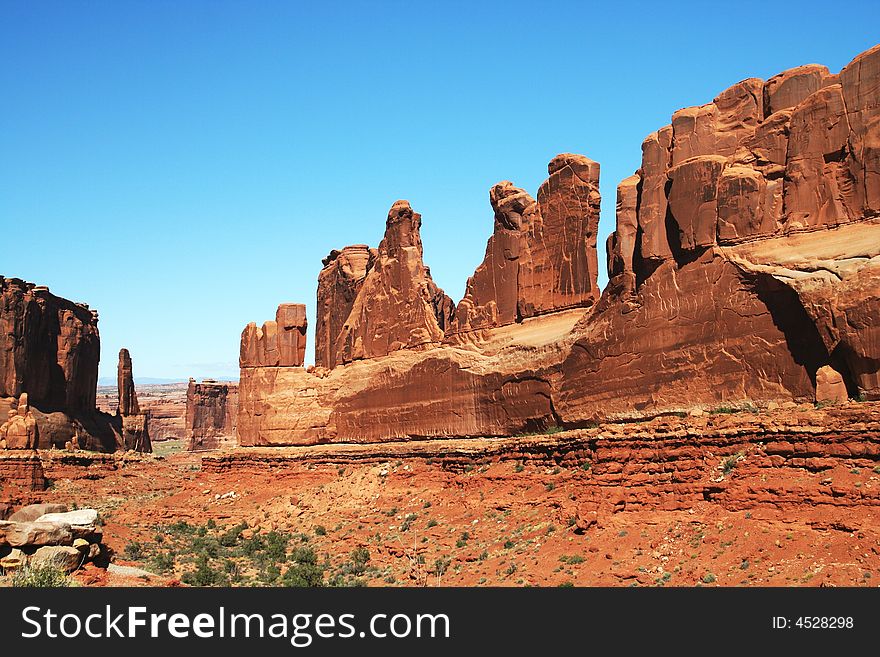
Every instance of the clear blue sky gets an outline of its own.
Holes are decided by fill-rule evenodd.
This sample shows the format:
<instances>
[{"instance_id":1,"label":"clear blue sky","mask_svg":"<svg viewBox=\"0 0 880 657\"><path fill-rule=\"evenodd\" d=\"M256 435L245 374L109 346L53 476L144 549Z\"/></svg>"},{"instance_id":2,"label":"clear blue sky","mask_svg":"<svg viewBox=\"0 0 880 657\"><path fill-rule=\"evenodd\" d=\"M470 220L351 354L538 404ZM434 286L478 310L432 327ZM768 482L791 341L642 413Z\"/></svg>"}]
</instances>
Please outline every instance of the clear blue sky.
<instances>
[{"instance_id":1,"label":"clear blue sky","mask_svg":"<svg viewBox=\"0 0 880 657\"><path fill-rule=\"evenodd\" d=\"M546 164L557 152L576 151L600 162L603 200L600 243L613 228L616 183L639 167L641 141L681 107L709 102L719 91L747 76L768 77L786 68L816 61L836 71L880 38L877 2L813 3L530 2L227 2L221 1L3 2L0 6L0 218L4 236L0 273L49 285L53 292L99 309L102 340L101 376L114 375L117 349L126 345L132 352L136 377L237 376L238 337L246 322L272 319L278 302L305 301L313 330L317 273L328 250L352 243L378 245L389 205L404 197L423 215L424 256L438 284L457 302L482 255L493 224L487 190L506 178L534 193L546 175Z\"/></svg>"}]
</instances>

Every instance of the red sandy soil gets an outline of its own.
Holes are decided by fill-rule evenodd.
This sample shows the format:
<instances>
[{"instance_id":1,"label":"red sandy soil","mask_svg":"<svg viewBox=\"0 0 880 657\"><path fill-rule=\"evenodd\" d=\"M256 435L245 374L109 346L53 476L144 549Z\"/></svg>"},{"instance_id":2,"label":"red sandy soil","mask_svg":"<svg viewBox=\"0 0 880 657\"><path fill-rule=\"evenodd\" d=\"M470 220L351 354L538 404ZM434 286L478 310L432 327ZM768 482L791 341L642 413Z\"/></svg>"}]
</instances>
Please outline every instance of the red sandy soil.
<instances>
[{"instance_id":1,"label":"red sandy soil","mask_svg":"<svg viewBox=\"0 0 880 657\"><path fill-rule=\"evenodd\" d=\"M412 458L379 462L317 463L298 461L222 471L202 471L199 455L176 453L165 458L139 457L116 469L65 466L54 473L54 483L43 499L96 507L103 516L105 542L116 552L115 563L142 566L120 556L130 541L152 541L157 527L181 520L200 525L212 518L221 528L245 521L250 527L308 534L317 553L340 565L356 547L366 547L381 573L366 582L370 586L394 585L615 586L773 585L874 586L880 583L880 515L873 505L782 507L760 503L747 510L728 510L715 501L698 501L678 511L637 508L609 514L586 530L570 524L571 508L591 485L592 470L509 459L450 469L439 460ZM745 467L730 474L733 480L759 475L764 489L813 490L823 486L868 492L880 486L877 469L839 464L819 472L791 469L754 475ZM76 576L85 585L165 585L178 583L174 578L122 576L91 567ZM440 579L431 572L437 559L450 559L449 567ZM406 531L400 530L408 514L416 514ZM318 525L326 528L325 536L314 533ZM234 490L235 497L215 498Z\"/></svg>"}]
</instances>

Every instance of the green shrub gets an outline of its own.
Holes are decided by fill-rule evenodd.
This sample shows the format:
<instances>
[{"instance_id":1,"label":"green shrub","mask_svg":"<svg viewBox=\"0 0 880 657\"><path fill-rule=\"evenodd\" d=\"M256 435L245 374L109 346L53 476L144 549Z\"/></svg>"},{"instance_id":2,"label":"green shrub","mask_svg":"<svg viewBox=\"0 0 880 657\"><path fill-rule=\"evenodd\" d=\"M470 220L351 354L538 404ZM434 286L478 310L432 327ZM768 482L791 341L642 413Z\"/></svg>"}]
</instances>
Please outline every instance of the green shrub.
<instances>
[{"instance_id":1,"label":"green shrub","mask_svg":"<svg viewBox=\"0 0 880 657\"><path fill-rule=\"evenodd\" d=\"M134 561L139 561L145 556L145 549L143 544L139 542L134 541L127 544L124 549L124 554L127 559Z\"/></svg>"},{"instance_id":2,"label":"green shrub","mask_svg":"<svg viewBox=\"0 0 880 657\"><path fill-rule=\"evenodd\" d=\"M370 560L371 557L368 549L363 546L352 551L350 555L352 570L351 572L356 575L361 575L365 572L367 564Z\"/></svg>"},{"instance_id":3,"label":"green shrub","mask_svg":"<svg viewBox=\"0 0 880 657\"><path fill-rule=\"evenodd\" d=\"M63 570L50 564L30 566L26 565L14 571L11 583L13 587L28 588L58 588L71 586L71 581Z\"/></svg>"},{"instance_id":4,"label":"green shrub","mask_svg":"<svg viewBox=\"0 0 880 657\"><path fill-rule=\"evenodd\" d=\"M323 586L324 568L317 563L317 556L311 547L296 547L291 555L291 563L281 580L283 585L289 587L318 587Z\"/></svg>"},{"instance_id":5,"label":"green shrub","mask_svg":"<svg viewBox=\"0 0 880 657\"><path fill-rule=\"evenodd\" d=\"M318 525L314 527L314 532L316 536L324 536L328 533L327 532L326 528L322 525Z\"/></svg>"},{"instance_id":6,"label":"green shrub","mask_svg":"<svg viewBox=\"0 0 880 657\"><path fill-rule=\"evenodd\" d=\"M212 568L206 555L202 553L197 559L195 570L184 574L182 581L190 586L204 587L221 585L222 577L219 572Z\"/></svg>"},{"instance_id":7,"label":"green shrub","mask_svg":"<svg viewBox=\"0 0 880 657\"><path fill-rule=\"evenodd\" d=\"M222 534L219 539L220 545L224 547L234 547L238 542L242 533L247 527L247 523L243 522L234 526Z\"/></svg>"},{"instance_id":8,"label":"green shrub","mask_svg":"<svg viewBox=\"0 0 880 657\"><path fill-rule=\"evenodd\" d=\"M160 573L166 573L174 569L175 559L172 552L158 552L151 558L151 564L154 569Z\"/></svg>"}]
</instances>

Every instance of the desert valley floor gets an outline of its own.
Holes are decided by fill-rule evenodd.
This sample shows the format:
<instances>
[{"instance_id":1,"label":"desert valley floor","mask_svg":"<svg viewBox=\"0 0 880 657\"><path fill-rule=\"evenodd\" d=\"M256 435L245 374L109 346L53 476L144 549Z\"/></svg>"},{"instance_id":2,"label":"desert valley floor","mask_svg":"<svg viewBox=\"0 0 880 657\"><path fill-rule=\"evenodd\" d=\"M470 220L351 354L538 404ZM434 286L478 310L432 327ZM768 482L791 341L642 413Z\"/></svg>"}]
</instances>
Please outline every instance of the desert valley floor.
<instances>
[{"instance_id":1,"label":"desert valley floor","mask_svg":"<svg viewBox=\"0 0 880 657\"><path fill-rule=\"evenodd\" d=\"M854 453L845 436L853 430L877 449L880 404L866 402L816 409L812 404L774 410L720 411L695 417L663 416L647 422L520 437L513 452L504 440L465 440L388 444L381 450L341 444L320 449L276 448L199 453L180 451L178 442L158 444L154 455L43 452L43 462L51 487L31 499L97 508L103 520L104 541L115 554L110 570L88 565L74 575L84 585L178 585L182 582L248 585L280 584L298 549L311 548L328 584L373 586L498 585L736 586L749 585L865 586L880 578L880 471L867 454ZM626 439L639 435L667 437L694 435L725 437L676 458L648 445L637 448ZM629 466L625 488L617 487L596 439L626 442ZM809 442L798 446L799 454L785 454L779 436L795 428L817 437L835 457L811 458ZM666 486L656 467L669 471Z\"/></svg>"}]
</instances>

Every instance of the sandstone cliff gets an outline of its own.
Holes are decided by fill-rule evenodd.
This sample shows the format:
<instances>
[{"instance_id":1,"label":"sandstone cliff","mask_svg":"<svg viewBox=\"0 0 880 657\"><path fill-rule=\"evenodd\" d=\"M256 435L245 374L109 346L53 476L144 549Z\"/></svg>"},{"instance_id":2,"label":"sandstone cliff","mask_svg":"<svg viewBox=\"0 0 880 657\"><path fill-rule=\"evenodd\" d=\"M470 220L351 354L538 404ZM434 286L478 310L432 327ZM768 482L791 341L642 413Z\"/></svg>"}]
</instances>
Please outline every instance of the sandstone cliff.
<instances>
[{"instance_id":1,"label":"sandstone cliff","mask_svg":"<svg viewBox=\"0 0 880 657\"><path fill-rule=\"evenodd\" d=\"M0 277L0 329L4 338L0 350L0 418L11 418L5 432L7 449L39 449L72 447L109 452L127 446L123 437L123 420L96 410L96 396L100 343L97 323L99 315L84 304L78 304L51 294L47 288L13 278ZM146 449L140 441L135 449Z\"/></svg>"},{"instance_id":2,"label":"sandstone cliff","mask_svg":"<svg viewBox=\"0 0 880 657\"><path fill-rule=\"evenodd\" d=\"M0 277L0 294L2 301L0 308L0 329L3 341L0 351L0 397L17 397L24 392L28 393L31 404L45 410L90 411L94 409L100 351L96 312L89 309L87 305L74 303L51 294L48 289L14 278Z\"/></svg>"},{"instance_id":3,"label":"sandstone cliff","mask_svg":"<svg viewBox=\"0 0 880 657\"><path fill-rule=\"evenodd\" d=\"M379 246L374 261L354 299L351 310L338 335L335 348L337 364L387 355L400 349L429 347L442 342L445 330L453 311L453 302L436 285L431 278L429 269L424 265L420 233L421 215L415 213L408 202L402 200L394 203L387 217L385 235Z\"/></svg>"},{"instance_id":4,"label":"sandstone cliff","mask_svg":"<svg viewBox=\"0 0 880 657\"><path fill-rule=\"evenodd\" d=\"M753 78L735 84L706 105L675 111L669 124L648 136L642 146L642 167L618 186L616 231L607 239L609 284L599 299L596 287L596 219L598 215L598 165L581 156L563 155L554 159L536 200L506 181L490 190L495 226L485 254L453 316L430 311L444 308L421 260L418 216L402 201L394 205L373 267L367 266L339 338L333 369L243 367L240 388L239 434L242 445L385 441L412 438L510 435L587 425L603 419L630 418L734 404L880 398L880 120L880 46L858 56L836 76L821 66L798 67L765 81Z\"/></svg>"},{"instance_id":5,"label":"sandstone cliff","mask_svg":"<svg viewBox=\"0 0 880 657\"><path fill-rule=\"evenodd\" d=\"M236 445L236 428L238 413L238 387L235 383L221 382L207 379L200 383L190 378L186 396L186 428L189 443L188 450L193 451L212 450Z\"/></svg>"}]
</instances>

